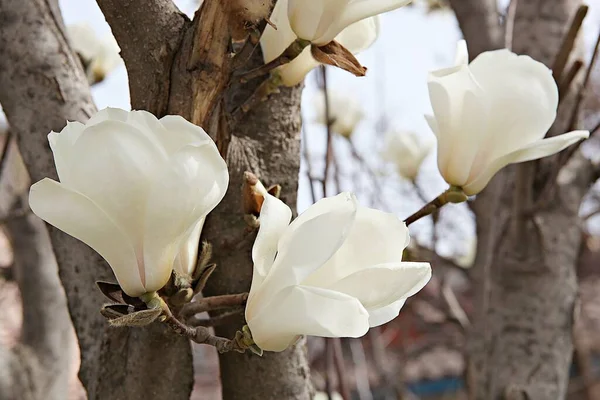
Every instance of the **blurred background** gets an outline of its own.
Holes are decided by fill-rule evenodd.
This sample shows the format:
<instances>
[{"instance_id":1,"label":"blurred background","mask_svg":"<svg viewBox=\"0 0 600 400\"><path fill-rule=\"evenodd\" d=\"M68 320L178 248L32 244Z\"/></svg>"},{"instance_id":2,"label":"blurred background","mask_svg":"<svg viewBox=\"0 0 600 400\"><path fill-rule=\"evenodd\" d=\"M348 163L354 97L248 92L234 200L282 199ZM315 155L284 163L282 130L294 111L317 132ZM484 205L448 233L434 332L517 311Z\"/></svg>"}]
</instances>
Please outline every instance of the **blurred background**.
<instances>
[{"instance_id":1,"label":"blurred background","mask_svg":"<svg viewBox=\"0 0 600 400\"><path fill-rule=\"evenodd\" d=\"M453 65L456 42L462 38L455 15L446 0L415 0L413 5L382 15L378 41L357 57L368 70L367 76L360 79L340 70L317 68L306 77L302 103L303 127L302 133L303 149L298 205L300 213L321 196L324 184L331 191L354 191L362 204L388 211L404 219L446 188L437 170L434 138L423 116L431 112L427 88L427 75L429 71ZM442 211L411 226L412 241L407 256L431 261L436 273L430 284L416 296L410 299L397 319L359 339L343 339L333 346L320 338L308 338L313 383L324 400L327 392L349 391L357 400L395 399L399 391L405 399L466 399L464 379L466 335L473 311L471 270L477 242L474 218L468 204L446 206ZM600 187L596 183L581 206L584 238L578 265L581 317L575 331L577 356L572 366L569 399L598 400L600 388ZM103 44L105 64L90 73L93 97L99 109L110 106L130 109L126 70L122 62L110 50L114 44L109 27L94 0L60 0L60 6L66 24L84 48L95 40ZM12 257L10 245L4 235L0 235L0 346L12 347L18 341L22 316L20 294L11 272ZM218 360L214 348L195 344L195 399L220 399ZM408 135L427 151L417 173L411 176L393 161L394 137ZM583 108L584 124L589 130L600 122L600 65L596 64ZM584 62L589 63L600 28L600 0L588 0L589 10L583 26ZM338 112L348 120L344 127L330 125L332 166L324 177L328 131L323 114L323 72L326 76L331 115ZM82 399L86 396L77 378L78 354L73 358L71 399ZM193 0L177 0L179 8L192 17L199 4ZM591 158L598 153L596 140L589 140L583 148ZM500 1L499 9L506 13L509 1ZM0 114L0 131L7 129L4 116Z\"/></svg>"}]
</instances>

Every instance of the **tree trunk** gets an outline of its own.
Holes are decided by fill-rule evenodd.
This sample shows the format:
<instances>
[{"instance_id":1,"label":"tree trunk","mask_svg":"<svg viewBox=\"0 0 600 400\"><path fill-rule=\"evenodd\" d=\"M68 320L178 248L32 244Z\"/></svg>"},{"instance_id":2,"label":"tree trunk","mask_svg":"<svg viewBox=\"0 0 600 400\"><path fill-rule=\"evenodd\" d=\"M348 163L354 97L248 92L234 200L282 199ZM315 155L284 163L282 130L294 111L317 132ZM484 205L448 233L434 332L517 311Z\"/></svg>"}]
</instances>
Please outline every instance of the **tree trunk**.
<instances>
[{"instance_id":1,"label":"tree trunk","mask_svg":"<svg viewBox=\"0 0 600 400\"><path fill-rule=\"evenodd\" d=\"M542 206L537 203L554 162L532 162L508 168L497 176L476 200L474 207L477 219L478 247L476 289L476 318L469 342L469 363L467 377L470 399L565 399L573 348L572 341L573 314L577 288L575 271L581 235L578 211L582 198L595 178L591 164L577 153L562 170L557 180L557 188ZM520 54L527 54L548 65L552 63L570 20L580 2L576 0L518 0L514 23L513 50ZM564 120L558 119L555 126L564 127ZM464 32L468 42L473 33ZM488 43L488 48L494 48L494 44Z\"/></svg>"},{"instance_id":2,"label":"tree trunk","mask_svg":"<svg viewBox=\"0 0 600 400\"><path fill-rule=\"evenodd\" d=\"M80 378L87 391L89 399L142 399L153 398L188 399L193 383L190 343L157 324L145 329L110 328L98 311L105 300L95 286L95 280L115 280L108 266L99 255L77 240L51 227L51 239L59 266L60 277L67 294L69 309L79 341L81 356ZM34 182L48 176L57 179L46 136L51 130L60 131L68 120L86 121L95 110L89 91L89 87L78 60L68 46L57 0L0 0L0 100L12 129L17 136L24 160Z\"/></svg>"},{"instance_id":3,"label":"tree trunk","mask_svg":"<svg viewBox=\"0 0 600 400\"><path fill-rule=\"evenodd\" d=\"M41 220L32 215L22 215L22 210L27 209L27 191L29 184L29 179L16 145L13 140L7 139L6 144L8 153L3 164L2 179L0 183L0 218L6 221L6 229L13 247L15 276L20 291L23 310L23 321L19 343L11 350L0 348L0 399L5 400L17 399L30 400L44 399L53 400L63 400L68 396L69 382L71 376L72 354L75 344L73 340L72 327L67 308L65 294L58 276L58 269L46 228Z\"/></svg>"}]
</instances>

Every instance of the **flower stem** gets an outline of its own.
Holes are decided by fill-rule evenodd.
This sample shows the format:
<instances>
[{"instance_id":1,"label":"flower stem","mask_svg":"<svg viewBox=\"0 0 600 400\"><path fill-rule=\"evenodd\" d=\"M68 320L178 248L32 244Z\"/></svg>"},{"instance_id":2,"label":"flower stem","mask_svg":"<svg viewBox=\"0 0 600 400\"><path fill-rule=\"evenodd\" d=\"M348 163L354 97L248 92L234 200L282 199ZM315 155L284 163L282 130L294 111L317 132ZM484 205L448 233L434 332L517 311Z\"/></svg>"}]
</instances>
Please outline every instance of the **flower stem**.
<instances>
[{"instance_id":1,"label":"flower stem","mask_svg":"<svg viewBox=\"0 0 600 400\"><path fill-rule=\"evenodd\" d=\"M160 299L164 320L162 321L166 324L176 333L187 337L191 340L197 343L210 345L214 347L221 353L233 351L243 352L250 347L246 346L243 341L237 339L239 335L236 335L236 339L229 339L213 335L207 327L200 326L198 327L191 327L186 325L175 317L164 300Z\"/></svg>"},{"instance_id":2,"label":"flower stem","mask_svg":"<svg viewBox=\"0 0 600 400\"><path fill-rule=\"evenodd\" d=\"M199 313L221 309L225 309L245 305L246 301L248 297L248 293L240 293L237 294L214 296L203 298L185 305L181 311L180 315L184 318L187 318Z\"/></svg>"},{"instance_id":3,"label":"flower stem","mask_svg":"<svg viewBox=\"0 0 600 400\"><path fill-rule=\"evenodd\" d=\"M261 66L246 72L244 72L236 76L240 83L245 83L255 78L265 75L279 66L289 63L301 54L304 49L310 44L310 42L302 39L297 39L287 47L281 55L269 62Z\"/></svg>"},{"instance_id":4,"label":"flower stem","mask_svg":"<svg viewBox=\"0 0 600 400\"><path fill-rule=\"evenodd\" d=\"M461 188L452 186L451 187L434 199L425 205L419 210L404 220L407 226L410 225L418 220L431 214L445 205L449 203L460 203L465 201L469 198L464 193Z\"/></svg>"}]
</instances>

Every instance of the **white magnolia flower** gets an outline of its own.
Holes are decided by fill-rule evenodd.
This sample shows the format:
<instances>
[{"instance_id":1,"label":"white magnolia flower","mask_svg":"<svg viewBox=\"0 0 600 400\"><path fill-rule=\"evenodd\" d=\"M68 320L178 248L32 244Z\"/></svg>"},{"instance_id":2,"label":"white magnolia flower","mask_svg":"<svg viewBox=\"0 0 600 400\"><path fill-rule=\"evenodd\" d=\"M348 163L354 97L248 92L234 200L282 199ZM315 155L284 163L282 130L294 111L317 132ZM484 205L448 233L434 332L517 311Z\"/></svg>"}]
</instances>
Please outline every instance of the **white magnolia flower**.
<instances>
[{"instance_id":1,"label":"white magnolia flower","mask_svg":"<svg viewBox=\"0 0 600 400\"><path fill-rule=\"evenodd\" d=\"M270 19L277 26L277 30L268 24L261 38L261 46L265 63L272 61L282 54L285 49L297 38L290 25L287 13L288 0L279 0L276 4ZM352 53L357 54L369 48L377 38L379 31L379 17L364 19L349 26L334 38L338 42ZM308 46L301 54L290 62L277 69L284 86L293 86L301 82L308 73L320 64L313 57Z\"/></svg>"},{"instance_id":2,"label":"white magnolia flower","mask_svg":"<svg viewBox=\"0 0 600 400\"><path fill-rule=\"evenodd\" d=\"M66 27L68 38L74 51L78 54L82 60L89 82L93 83L101 81L123 61L119 55L120 49L114 37L110 33L101 39L88 24L73 24Z\"/></svg>"},{"instance_id":3,"label":"white magnolia flower","mask_svg":"<svg viewBox=\"0 0 600 400\"><path fill-rule=\"evenodd\" d=\"M477 237L473 237L468 240L467 245L465 252L458 257L454 258L457 265L463 268L471 268L474 264L477 252Z\"/></svg>"},{"instance_id":4,"label":"white magnolia flower","mask_svg":"<svg viewBox=\"0 0 600 400\"><path fill-rule=\"evenodd\" d=\"M228 183L227 168L214 143L204 130L179 116L165 116L159 120L148 112L107 108L97 113L85 124L70 121L60 133L52 132L48 135L60 182L45 178L31 187L29 202L33 212L50 224L89 245L109 263L124 291L132 297L159 290L168 280L173 269L180 275L190 275L194 269L200 232L204 218L223 199Z\"/></svg>"},{"instance_id":5,"label":"white magnolia flower","mask_svg":"<svg viewBox=\"0 0 600 400\"><path fill-rule=\"evenodd\" d=\"M344 400L340 393L336 392L332 392L331 397L325 392L321 392L319 391L317 392L316 392L313 398L313 400Z\"/></svg>"},{"instance_id":6,"label":"white magnolia flower","mask_svg":"<svg viewBox=\"0 0 600 400\"><path fill-rule=\"evenodd\" d=\"M288 7L288 16L291 28L300 39L307 40L316 45L321 46L333 41L344 29L361 20L396 9L408 4L413 0L289 0Z\"/></svg>"},{"instance_id":7,"label":"white magnolia flower","mask_svg":"<svg viewBox=\"0 0 600 400\"><path fill-rule=\"evenodd\" d=\"M328 100L329 116L331 123L331 128L332 132L336 133L346 138L350 138L356 127L362 120L365 115L361 104L355 98L348 94L343 94L333 90L328 90L327 96ZM313 103L316 111L315 122L323 125L327 125L325 95L323 91L318 91L314 98Z\"/></svg>"},{"instance_id":8,"label":"white magnolia flower","mask_svg":"<svg viewBox=\"0 0 600 400\"><path fill-rule=\"evenodd\" d=\"M469 64L465 42L459 42L456 66L430 73L428 86L434 117L426 117L438 141L438 167L445 180L451 185L462 187L466 195L474 195L481 191L499 170L509 164L533 160L555 154L572 144L589 136L588 131L576 131L545 139L545 135L555 120L558 103L558 91L550 69L527 56L519 56L507 50L484 52Z\"/></svg>"},{"instance_id":9,"label":"white magnolia flower","mask_svg":"<svg viewBox=\"0 0 600 400\"><path fill-rule=\"evenodd\" d=\"M432 149L434 144L431 140L420 139L416 133L412 131L400 131L392 129L385 134L385 148L383 154L384 159L395 164L398 174L408 180L414 181L418 174L422 163Z\"/></svg>"},{"instance_id":10,"label":"white magnolia flower","mask_svg":"<svg viewBox=\"0 0 600 400\"><path fill-rule=\"evenodd\" d=\"M416 263L402 262L402 254L409 241L407 226L394 215L359 206L354 196L347 193L321 200L309 208L290 224L292 212L282 201L266 193L265 189L259 183L259 190L265 198L260 215L260 228L253 249L254 274L246 308L246 320L256 344L266 351L283 351L301 335L329 337L361 337L372 327L386 323L397 316L407 297L415 295L431 278L431 269L428 263Z\"/></svg>"}]
</instances>

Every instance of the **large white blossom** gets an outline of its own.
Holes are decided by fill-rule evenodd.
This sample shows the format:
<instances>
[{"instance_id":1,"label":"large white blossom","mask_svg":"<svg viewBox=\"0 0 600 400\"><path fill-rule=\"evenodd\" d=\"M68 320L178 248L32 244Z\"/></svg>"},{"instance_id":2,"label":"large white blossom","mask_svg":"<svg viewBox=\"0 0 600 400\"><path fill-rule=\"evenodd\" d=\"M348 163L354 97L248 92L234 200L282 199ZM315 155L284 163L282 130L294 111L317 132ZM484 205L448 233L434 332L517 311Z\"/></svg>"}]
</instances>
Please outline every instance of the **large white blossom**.
<instances>
[{"instance_id":1,"label":"large white blossom","mask_svg":"<svg viewBox=\"0 0 600 400\"><path fill-rule=\"evenodd\" d=\"M287 12L288 0L279 0L276 4L270 19L277 27L267 26L261 38L261 47L265 63L272 61L282 54L285 49L297 38L290 25ZM357 54L365 50L372 45L377 38L379 31L379 21L378 17L364 19L349 26L334 38L338 42L352 53ZM319 64L311 54L310 48L306 47L301 54L290 62L281 66L277 70L284 86L293 86L301 82L308 73Z\"/></svg>"},{"instance_id":2,"label":"large white blossom","mask_svg":"<svg viewBox=\"0 0 600 400\"><path fill-rule=\"evenodd\" d=\"M148 112L108 108L98 112L85 124L70 121L60 133L52 132L48 136L60 182L45 178L31 187L29 202L34 213L52 225L92 247L109 263L124 291L132 297L159 290L168 280L173 269L179 275L190 275L194 270L200 233L204 217L223 199L228 183L227 168L214 143L204 130L179 116L165 116L159 120Z\"/></svg>"},{"instance_id":3,"label":"large white blossom","mask_svg":"<svg viewBox=\"0 0 600 400\"><path fill-rule=\"evenodd\" d=\"M289 0L288 7L288 16L291 28L300 39L307 40L318 46L324 45L334 40L344 29L357 22L404 6L413 0Z\"/></svg>"},{"instance_id":4,"label":"large white blossom","mask_svg":"<svg viewBox=\"0 0 600 400\"><path fill-rule=\"evenodd\" d=\"M589 136L588 131L576 131L544 139L547 132L555 120L558 104L558 89L550 70L542 64L527 56L519 56L507 50L484 52L469 64L466 42L459 42L455 66L430 73L428 87L434 115L426 117L438 141L438 167L447 183L462 188L467 195L474 195L481 191L499 170L509 164L533 160L555 154L572 144Z\"/></svg>"},{"instance_id":5,"label":"large white blossom","mask_svg":"<svg viewBox=\"0 0 600 400\"><path fill-rule=\"evenodd\" d=\"M260 214L260 227L252 253L254 268L252 284L246 308L246 320L256 344L266 351L283 351L301 335L310 335L328 337L358 337L364 335L370 327L381 325L397 316L407 297L415 295L431 278L431 269L428 263L402 262L402 254L409 241L407 226L394 215L360 206L353 195L346 193L321 200L309 208L291 223L291 210L280 200L268 194L259 182L259 189L265 198Z\"/></svg>"}]
</instances>

